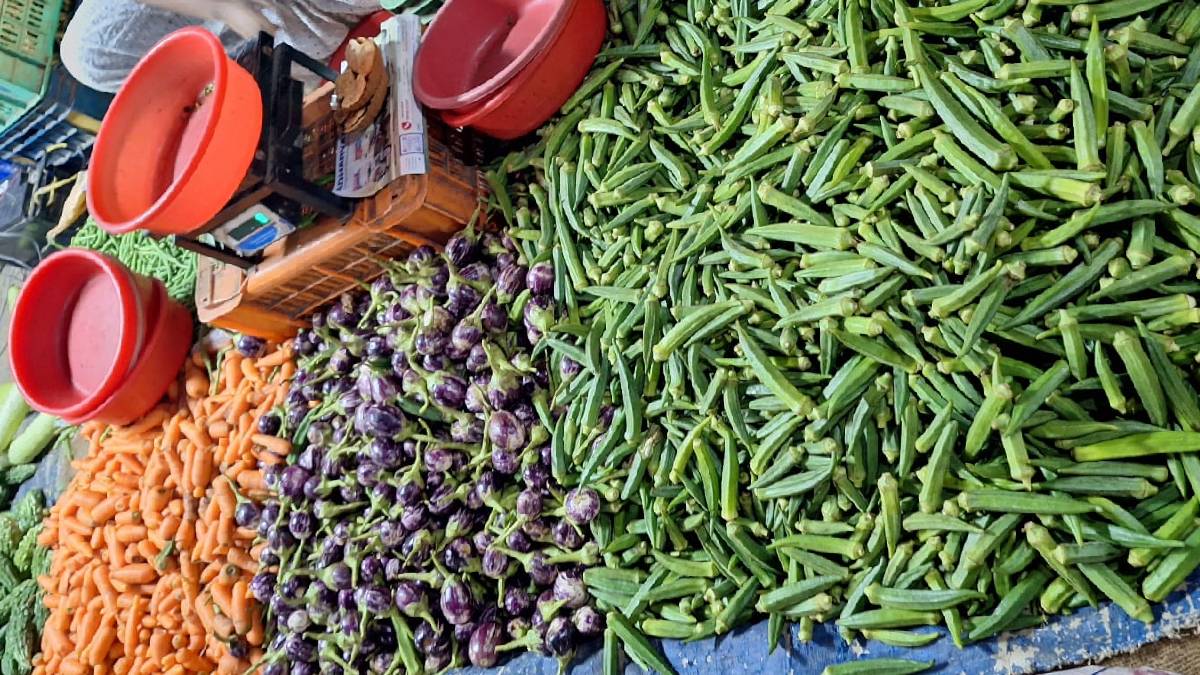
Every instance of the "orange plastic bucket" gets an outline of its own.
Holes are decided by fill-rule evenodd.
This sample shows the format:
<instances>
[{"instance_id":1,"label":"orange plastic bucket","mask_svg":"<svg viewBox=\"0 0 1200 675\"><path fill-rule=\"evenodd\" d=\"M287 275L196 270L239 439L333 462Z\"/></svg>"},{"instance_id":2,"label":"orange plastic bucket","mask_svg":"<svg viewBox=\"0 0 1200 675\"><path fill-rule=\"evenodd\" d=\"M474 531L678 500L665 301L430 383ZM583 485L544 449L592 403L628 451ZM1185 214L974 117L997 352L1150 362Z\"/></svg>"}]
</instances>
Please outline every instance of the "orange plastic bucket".
<instances>
[{"instance_id":1,"label":"orange plastic bucket","mask_svg":"<svg viewBox=\"0 0 1200 675\"><path fill-rule=\"evenodd\" d=\"M262 131L263 105L259 86L251 75L226 55L219 38L202 28L188 27L168 35L139 62L114 99L97 136L89 170L87 200L90 212L102 228L115 234L144 229L159 234L184 234L207 224L228 202L247 173Z\"/></svg>"}]
</instances>

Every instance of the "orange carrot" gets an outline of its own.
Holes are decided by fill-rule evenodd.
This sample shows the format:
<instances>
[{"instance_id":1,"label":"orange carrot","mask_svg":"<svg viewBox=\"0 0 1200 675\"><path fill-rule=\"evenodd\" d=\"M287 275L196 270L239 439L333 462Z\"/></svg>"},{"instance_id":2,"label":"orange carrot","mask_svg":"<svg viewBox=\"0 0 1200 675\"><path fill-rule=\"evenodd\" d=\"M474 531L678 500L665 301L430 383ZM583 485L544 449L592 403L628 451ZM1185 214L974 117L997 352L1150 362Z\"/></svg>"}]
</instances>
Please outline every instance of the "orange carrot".
<instances>
[{"instance_id":1,"label":"orange carrot","mask_svg":"<svg viewBox=\"0 0 1200 675\"><path fill-rule=\"evenodd\" d=\"M207 431L208 435L212 438L223 439L228 437L231 431L229 423L222 419L218 419L209 423Z\"/></svg>"},{"instance_id":2,"label":"orange carrot","mask_svg":"<svg viewBox=\"0 0 1200 675\"><path fill-rule=\"evenodd\" d=\"M220 545L228 547L235 543L235 536L236 524L232 515L232 511L227 511L222 515L217 528L217 541Z\"/></svg>"},{"instance_id":3,"label":"orange carrot","mask_svg":"<svg viewBox=\"0 0 1200 675\"><path fill-rule=\"evenodd\" d=\"M164 631L155 630L150 640L149 657L155 660L161 660L169 653L171 648L170 643L171 639L171 635Z\"/></svg>"},{"instance_id":4,"label":"orange carrot","mask_svg":"<svg viewBox=\"0 0 1200 675\"><path fill-rule=\"evenodd\" d=\"M38 578L50 616L43 633L41 653L32 664L43 675L78 672L82 675L245 672L262 657L263 619L247 589L260 553L254 529L237 527L233 515L239 498L260 499L268 494L257 462L282 460L291 450L285 440L256 436L258 418L283 400L295 367L289 345L282 345L255 361L229 350L214 383L205 375L203 353L197 349L165 402L125 428L89 423L80 430L88 444L88 455L71 463L77 474L47 519L39 541L54 550L50 573ZM224 641L236 634L245 634L252 658L234 658Z\"/></svg>"},{"instance_id":5,"label":"orange carrot","mask_svg":"<svg viewBox=\"0 0 1200 675\"><path fill-rule=\"evenodd\" d=\"M115 528L110 525L106 527L105 537L109 558L108 563L110 567L120 567L124 565L125 561L123 550L116 538L115 533Z\"/></svg>"},{"instance_id":6,"label":"orange carrot","mask_svg":"<svg viewBox=\"0 0 1200 675\"><path fill-rule=\"evenodd\" d=\"M247 380L257 385L261 385L263 382L262 378L251 359L242 359L239 365L243 375Z\"/></svg>"},{"instance_id":7,"label":"orange carrot","mask_svg":"<svg viewBox=\"0 0 1200 675\"><path fill-rule=\"evenodd\" d=\"M145 600L140 597L133 597L132 604L126 616L126 621L122 637L122 641L124 645L124 656L131 659L134 655L137 644L137 636L144 614Z\"/></svg>"},{"instance_id":8,"label":"orange carrot","mask_svg":"<svg viewBox=\"0 0 1200 675\"><path fill-rule=\"evenodd\" d=\"M242 357L234 352L228 352L223 365L223 379L226 388L236 388L241 382L244 376L240 366Z\"/></svg>"},{"instance_id":9,"label":"orange carrot","mask_svg":"<svg viewBox=\"0 0 1200 675\"><path fill-rule=\"evenodd\" d=\"M232 585L221 583L219 573L209 588L212 598L217 607L224 615L231 616L232 594Z\"/></svg>"},{"instance_id":10,"label":"orange carrot","mask_svg":"<svg viewBox=\"0 0 1200 675\"><path fill-rule=\"evenodd\" d=\"M278 349L273 352L257 359L254 366L260 371L268 371L272 369L283 365L289 357L288 351L284 349Z\"/></svg>"},{"instance_id":11,"label":"orange carrot","mask_svg":"<svg viewBox=\"0 0 1200 675\"><path fill-rule=\"evenodd\" d=\"M291 453L292 447L290 441L285 439L256 433L252 437L253 442L257 445L274 454L285 457Z\"/></svg>"},{"instance_id":12,"label":"orange carrot","mask_svg":"<svg viewBox=\"0 0 1200 675\"><path fill-rule=\"evenodd\" d=\"M187 374L184 390L190 398L201 398L207 394L209 390L209 382L203 370L199 369L194 369Z\"/></svg>"},{"instance_id":13,"label":"orange carrot","mask_svg":"<svg viewBox=\"0 0 1200 675\"><path fill-rule=\"evenodd\" d=\"M235 630L233 622L228 616L223 613L218 613L213 616L212 631L214 635L223 640L231 638L235 635Z\"/></svg>"},{"instance_id":14,"label":"orange carrot","mask_svg":"<svg viewBox=\"0 0 1200 675\"><path fill-rule=\"evenodd\" d=\"M103 600L104 606L106 610L115 614L117 610L117 593L109 580L108 568L103 565L94 565L92 575L96 588Z\"/></svg>"},{"instance_id":15,"label":"orange carrot","mask_svg":"<svg viewBox=\"0 0 1200 675\"><path fill-rule=\"evenodd\" d=\"M185 515L177 531L175 539L178 548L182 550L189 551L194 547L195 541L195 527L194 520L189 518Z\"/></svg>"},{"instance_id":16,"label":"orange carrot","mask_svg":"<svg viewBox=\"0 0 1200 675\"><path fill-rule=\"evenodd\" d=\"M81 636L94 636L102 619L101 611L98 606L89 604L87 608L79 620L79 627L76 633Z\"/></svg>"},{"instance_id":17,"label":"orange carrot","mask_svg":"<svg viewBox=\"0 0 1200 675\"><path fill-rule=\"evenodd\" d=\"M161 551L148 539L143 539L137 542L137 550L139 555L147 562L154 561Z\"/></svg>"},{"instance_id":18,"label":"orange carrot","mask_svg":"<svg viewBox=\"0 0 1200 675\"><path fill-rule=\"evenodd\" d=\"M147 485L162 485L170 474L170 470L166 463L164 458L161 453L155 453L145 468L143 475Z\"/></svg>"},{"instance_id":19,"label":"orange carrot","mask_svg":"<svg viewBox=\"0 0 1200 675\"><path fill-rule=\"evenodd\" d=\"M173 538L181 523L181 517L174 515L170 515L163 519L162 523L157 531L157 535L163 540L169 540Z\"/></svg>"},{"instance_id":20,"label":"orange carrot","mask_svg":"<svg viewBox=\"0 0 1200 675\"><path fill-rule=\"evenodd\" d=\"M249 409L250 405L247 395L247 389L238 389L235 393L234 397L230 402L226 417L227 421L239 421L239 430L244 432L244 428L241 421Z\"/></svg>"},{"instance_id":21,"label":"orange carrot","mask_svg":"<svg viewBox=\"0 0 1200 675\"><path fill-rule=\"evenodd\" d=\"M112 572L111 577L114 581L118 581L129 584L139 584L150 583L157 577L157 573L151 564L146 563L142 564L130 564Z\"/></svg>"},{"instance_id":22,"label":"orange carrot","mask_svg":"<svg viewBox=\"0 0 1200 675\"><path fill-rule=\"evenodd\" d=\"M231 592L230 617L233 621L235 631L240 635L245 635L251 628L250 614L250 598L246 579L240 579L233 585Z\"/></svg>"},{"instance_id":23,"label":"orange carrot","mask_svg":"<svg viewBox=\"0 0 1200 675\"><path fill-rule=\"evenodd\" d=\"M123 525L115 529L116 541L123 543L131 543L139 541L145 538L147 529L144 525Z\"/></svg>"},{"instance_id":24,"label":"orange carrot","mask_svg":"<svg viewBox=\"0 0 1200 675\"><path fill-rule=\"evenodd\" d=\"M180 426L181 431L191 442L195 448L206 448L212 444L212 441L203 425L199 425L188 420L184 420Z\"/></svg>"},{"instance_id":25,"label":"orange carrot","mask_svg":"<svg viewBox=\"0 0 1200 675\"><path fill-rule=\"evenodd\" d=\"M184 481L184 475L185 473L183 461L179 455L177 445L165 446L162 451L168 465L171 477L175 486L182 489L186 487Z\"/></svg>"},{"instance_id":26,"label":"orange carrot","mask_svg":"<svg viewBox=\"0 0 1200 675\"><path fill-rule=\"evenodd\" d=\"M73 648L73 644L62 630L51 622L48 622L43 634L42 643L43 651L53 653L69 653Z\"/></svg>"},{"instance_id":27,"label":"orange carrot","mask_svg":"<svg viewBox=\"0 0 1200 675\"><path fill-rule=\"evenodd\" d=\"M143 510L139 508L139 511L127 511L119 513L114 517L113 522L115 525L138 524L140 521Z\"/></svg>"},{"instance_id":28,"label":"orange carrot","mask_svg":"<svg viewBox=\"0 0 1200 675\"><path fill-rule=\"evenodd\" d=\"M191 473L191 483L193 487L192 493L194 497L199 498L211 481L213 465L213 456L211 450L211 445L199 446L193 450Z\"/></svg>"},{"instance_id":29,"label":"orange carrot","mask_svg":"<svg viewBox=\"0 0 1200 675\"><path fill-rule=\"evenodd\" d=\"M90 518L93 526L102 526L115 516L117 512L121 507L119 505L119 499L117 495L112 495L90 509Z\"/></svg>"},{"instance_id":30,"label":"orange carrot","mask_svg":"<svg viewBox=\"0 0 1200 675\"><path fill-rule=\"evenodd\" d=\"M86 662L95 665L101 664L103 659L107 654L116 637L116 625L115 616L106 613L95 635L87 648Z\"/></svg>"},{"instance_id":31,"label":"orange carrot","mask_svg":"<svg viewBox=\"0 0 1200 675\"><path fill-rule=\"evenodd\" d=\"M167 417L167 411L160 406L155 408L133 425L124 430L124 435L129 436L139 436L157 427L161 426L162 421Z\"/></svg>"},{"instance_id":32,"label":"orange carrot","mask_svg":"<svg viewBox=\"0 0 1200 675\"><path fill-rule=\"evenodd\" d=\"M225 675L232 675L243 672L242 661L238 659L231 654L227 652L220 660L218 664L218 673Z\"/></svg>"},{"instance_id":33,"label":"orange carrot","mask_svg":"<svg viewBox=\"0 0 1200 675\"><path fill-rule=\"evenodd\" d=\"M99 548L100 548L103 543L103 529L97 528L92 530L91 536L89 542L89 547L94 551Z\"/></svg>"},{"instance_id":34,"label":"orange carrot","mask_svg":"<svg viewBox=\"0 0 1200 675\"><path fill-rule=\"evenodd\" d=\"M260 612L254 611L251 616L251 628L246 634L247 643L256 647L263 645L264 635L264 628Z\"/></svg>"},{"instance_id":35,"label":"orange carrot","mask_svg":"<svg viewBox=\"0 0 1200 675\"><path fill-rule=\"evenodd\" d=\"M206 585L210 584L219 576L221 569L221 564L215 560L208 563L200 572L199 579L200 583Z\"/></svg>"}]
</instances>

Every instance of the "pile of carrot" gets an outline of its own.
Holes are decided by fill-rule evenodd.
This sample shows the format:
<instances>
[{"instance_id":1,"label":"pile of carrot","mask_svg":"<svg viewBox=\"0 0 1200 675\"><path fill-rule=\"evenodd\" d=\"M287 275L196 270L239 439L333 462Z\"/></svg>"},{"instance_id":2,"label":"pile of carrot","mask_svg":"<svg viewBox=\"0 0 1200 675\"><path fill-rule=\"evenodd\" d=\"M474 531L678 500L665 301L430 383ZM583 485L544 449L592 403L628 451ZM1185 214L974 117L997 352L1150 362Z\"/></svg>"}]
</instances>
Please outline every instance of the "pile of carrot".
<instances>
[{"instance_id":1,"label":"pile of carrot","mask_svg":"<svg viewBox=\"0 0 1200 675\"><path fill-rule=\"evenodd\" d=\"M261 658L264 633L261 613L247 589L257 565L256 531L236 526L234 514L239 500L263 501L267 492L260 466L283 461L290 449L285 441L257 434L258 418L283 402L295 367L289 342L271 348L260 358L247 358L231 348L213 356L197 349L187 363L182 384L176 383L163 403L129 427L88 424L81 431L89 442L88 454L75 462L76 475L47 518L40 542L54 551L50 574L39 578L50 614L35 665L35 675L246 673ZM208 363L216 381L210 382Z\"/></svg>"}]
</instances>

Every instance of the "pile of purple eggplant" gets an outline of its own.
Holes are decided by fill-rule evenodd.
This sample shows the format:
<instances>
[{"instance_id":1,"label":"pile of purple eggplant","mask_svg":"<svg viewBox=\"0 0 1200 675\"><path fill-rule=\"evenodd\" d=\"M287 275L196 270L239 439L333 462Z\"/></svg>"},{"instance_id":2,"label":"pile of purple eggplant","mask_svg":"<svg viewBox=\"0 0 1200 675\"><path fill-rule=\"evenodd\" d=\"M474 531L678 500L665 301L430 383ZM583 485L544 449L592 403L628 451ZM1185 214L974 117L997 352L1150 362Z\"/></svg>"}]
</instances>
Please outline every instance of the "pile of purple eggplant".
<instances>
[{"instance_id":1,"label":"pile of purple eggplant","mask_svg":"<svg viewBox=\"0 0 1200 675\"><path fill-rule=\"evenodd\" d=\"M264 418L261 430L291 439L295 448L288 466L268 469L268 481L278 495L258 513L244 515L242 526L255 526L267 544L250 591L266 606L274 631L264 672L268 675L434 672L458 665L494 666L505 653L530 650L568 660L579 643L603 632L604 618L592 605L581 575L601 557L587 526L601 510L601 497L591 488L563 489L552 476L549 430L553 425L545 366L531 355L553 318L553 267L543 262L526 269L508 236L467 232L452 237L443 254L422 246L356 297L344 296L295 339L300 366L283 410Z\"/></svg>"}]
</instances>

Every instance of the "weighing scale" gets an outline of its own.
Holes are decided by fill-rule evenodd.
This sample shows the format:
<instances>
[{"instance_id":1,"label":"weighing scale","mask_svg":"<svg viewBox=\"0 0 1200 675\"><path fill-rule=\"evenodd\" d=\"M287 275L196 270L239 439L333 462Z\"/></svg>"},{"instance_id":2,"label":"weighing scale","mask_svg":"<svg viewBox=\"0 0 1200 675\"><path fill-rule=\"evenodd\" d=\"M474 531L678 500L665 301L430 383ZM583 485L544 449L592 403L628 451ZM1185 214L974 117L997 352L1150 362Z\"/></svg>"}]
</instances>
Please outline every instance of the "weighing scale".
<instances>
[{"instance_id":1,"label":"weighing scale","mask_svg":"<svg viewBox=\"0 0 1200 675\"><path fill-rule=\"evenodd\" d=\"M180 247L244 269L252 267L261 261L263 249L319 215L345 220L353 213L352 201L338 196L305 176L304 148L308 140L302 124L304 84L292 77L293 66L299 66L325 80L334 81L338 75L325 65L285 44L276 46L271 35L260 33L258 37L241 46L234 58L259 84L263 101L263 130L251 165L246 177L229 203L207 224L185 236L177 236L175 240ZM210 235L214 244L199 240L204 233Z\"/></svg>"}]
</instances>

